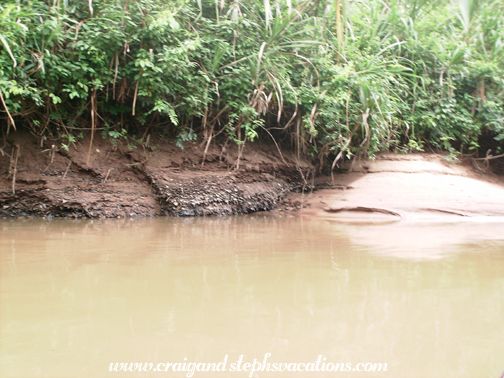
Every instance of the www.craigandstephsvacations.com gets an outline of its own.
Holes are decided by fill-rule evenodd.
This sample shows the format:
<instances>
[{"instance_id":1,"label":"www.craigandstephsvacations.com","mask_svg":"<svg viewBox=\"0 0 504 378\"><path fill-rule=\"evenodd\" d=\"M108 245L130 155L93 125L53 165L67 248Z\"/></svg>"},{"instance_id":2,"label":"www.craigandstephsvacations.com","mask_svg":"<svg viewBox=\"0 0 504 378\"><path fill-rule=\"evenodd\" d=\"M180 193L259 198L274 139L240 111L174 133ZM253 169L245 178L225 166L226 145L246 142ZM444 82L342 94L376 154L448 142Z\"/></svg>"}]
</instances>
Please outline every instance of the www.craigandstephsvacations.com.
<instances>
[{"instance_id":1,"label":"www.craigandstephsvacations.com","mask_svg":"<svg viewBox=\"0 0 504 378\"><path fill-rule=\"evenodd\" d=\"M262 360L253 359L250 363L244 361L244 355L240 355L237 361L233 362L228 365L228 355L225 355L223 360L217 363L187 362L187 358L184 358L184 362L167 363L159 363L155 366L154 363L111 363L109 366L109 371L131 371L186 372L186 377L191 377L197 372L247 372L249 377L253 377L254 372L358 372L373 372L388 371L387 363L359 363L355 364L349 363L336 363L328 361L326 357L319 355L315 361L307 362L292 362L288 363L272 362L269 361L271 354L267 352Z\"/></svg>"}]
</instances>

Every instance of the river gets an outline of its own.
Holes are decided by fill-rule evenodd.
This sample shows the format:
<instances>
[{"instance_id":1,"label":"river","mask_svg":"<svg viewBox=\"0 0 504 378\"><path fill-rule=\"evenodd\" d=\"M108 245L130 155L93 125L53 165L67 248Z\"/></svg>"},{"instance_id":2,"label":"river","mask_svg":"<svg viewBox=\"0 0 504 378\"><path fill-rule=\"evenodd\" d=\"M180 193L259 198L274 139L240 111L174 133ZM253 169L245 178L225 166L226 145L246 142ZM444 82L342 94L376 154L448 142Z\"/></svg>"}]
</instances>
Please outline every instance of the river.
<instances>
[{"instance_id":1,"label":"river","mask_svg":"<svg viewBox=\"0 0 504 378\"><path fill-rule=\"evenodd\" d=\"M193 377L419 377L479 377L498 378L504 367L504 224L495 222L419 223L402 222L387 224L343 223L309 218L257 214L235 217L92 220L4 220L0 222L0 377L184 377L187 372L110 372L110 363L198 363L223 362L227 355L225 372L195 372ZM229 371L242 356L243 362L263 361L266 354L270 363L313 363L322 355L320 362L349 364L353 368L370 363L386 363L387 372L334 372L320 371L308 372Z\"/></svg>"}]
</instances>

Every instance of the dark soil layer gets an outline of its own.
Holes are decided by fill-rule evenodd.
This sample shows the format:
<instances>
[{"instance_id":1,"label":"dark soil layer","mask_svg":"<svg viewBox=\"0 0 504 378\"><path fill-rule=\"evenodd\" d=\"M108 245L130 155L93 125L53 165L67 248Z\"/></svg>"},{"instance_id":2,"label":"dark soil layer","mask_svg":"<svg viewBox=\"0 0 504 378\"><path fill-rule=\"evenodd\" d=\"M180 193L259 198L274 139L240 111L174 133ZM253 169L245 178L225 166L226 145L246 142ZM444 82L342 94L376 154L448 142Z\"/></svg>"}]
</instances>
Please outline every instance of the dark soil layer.
<instances>
[{"instance_id":1,"label":"dark soil layer","mask_svg":"<svg viewBox=\"0 0 504 378\"><path fill-rule=\"evenodd\" d=\"M179 216L244 214L257 211L274 209L282 198L291 191L310 188L305 178L312 175L313 169L311 165L286 152L281 156L276 147L249 143L245 147L239 161L237 146L211 144L202 167L203 154L202 147L194 143L186 144L184 151L170 142L162 141L151 142L149 146L135 145L123 141L114 146L110 140L103 140L99 134L95 136L88 164L89 140L80 141L65 151L58 142L47 140L41 141L30 134L18 132L10 134L0 153L0 217L43 216L100 217L104 218L166 215Z\"/></svg>"}]
</instances>

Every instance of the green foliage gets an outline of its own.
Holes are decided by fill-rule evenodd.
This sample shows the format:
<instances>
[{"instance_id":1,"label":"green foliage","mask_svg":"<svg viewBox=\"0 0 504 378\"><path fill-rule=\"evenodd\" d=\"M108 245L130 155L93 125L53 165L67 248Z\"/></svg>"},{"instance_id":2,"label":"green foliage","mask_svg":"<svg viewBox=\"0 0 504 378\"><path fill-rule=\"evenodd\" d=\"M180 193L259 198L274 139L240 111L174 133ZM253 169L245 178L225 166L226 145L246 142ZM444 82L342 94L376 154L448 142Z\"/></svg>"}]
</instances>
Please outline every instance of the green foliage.
<instances>
[{"instance_id":1,"label":"green foliage","mask_svg":"<svg viewBox=\"0 0 504 378\"><path fill-rule=\"evenodd\" d=\"M6 120L11 116L37 133L55 132L66 136L65 126L89 128L93 101L97 104L95 122L113 142L127 137L127 133L143 135L147 127L162 134L175 136L177 145L196 140L198 134L209 139L221 128L225 136L240 144L273 134L276 138L292 141L295 152L335 157L366 153L372 155L380 150L421 151L428 147L442 148L451 152L478 150L481 135L492 135L495 149L504 147L504 6L501 1L393 0L375 0L367 2L299 1L275 2L259 0L247 1L181 0L105 1L4 0L0 6L0 90L5 100L5 108L0 104L0 117Z\"/></svg>"},{"instance_id":2,"label":"green foliage","mask_svg":"<svg viewBox=\"0 0 504 378\"><path fill-rule=\"evenodd\" d=\"M184 143L187 142L194 141L198 138L192 129L184 128L179 132L177 137L176 140L176 144L179 148L183 149L184 147Z\"/></svg>"}]
</instances>

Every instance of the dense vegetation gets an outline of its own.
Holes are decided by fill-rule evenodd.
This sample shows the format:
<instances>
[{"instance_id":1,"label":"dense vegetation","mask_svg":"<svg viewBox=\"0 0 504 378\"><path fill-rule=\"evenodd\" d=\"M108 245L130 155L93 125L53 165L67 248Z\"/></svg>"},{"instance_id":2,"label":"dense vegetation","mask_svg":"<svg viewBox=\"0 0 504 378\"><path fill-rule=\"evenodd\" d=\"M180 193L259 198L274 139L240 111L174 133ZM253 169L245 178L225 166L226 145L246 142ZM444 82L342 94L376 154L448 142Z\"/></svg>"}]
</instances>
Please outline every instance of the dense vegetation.
<instances>
[{"instance_id":1,"label":"dense vegetation","mask_svg":"<svg viewBox=\"0 0 504 378\"><path fill-rule=\"evenodd\" d=\"M213 138L227 138L239 144L259 138L274 138L277 142L291 145L297 153L335 161L365 153L371 155L380 150L406 151L440 148L456 153L484 152L490 147L499 154L504 141L504 5L503 1L387 0L356 1L346 0L114 0L3 0L0 6L0 126L4 134L23 125L36 134L60 139L62 148L67 148L86 133L102 132L107 137L145 143L151 133L164 137L174 137L179 145L198 136L205 147Z\"/></svg>"}]
</instances>

